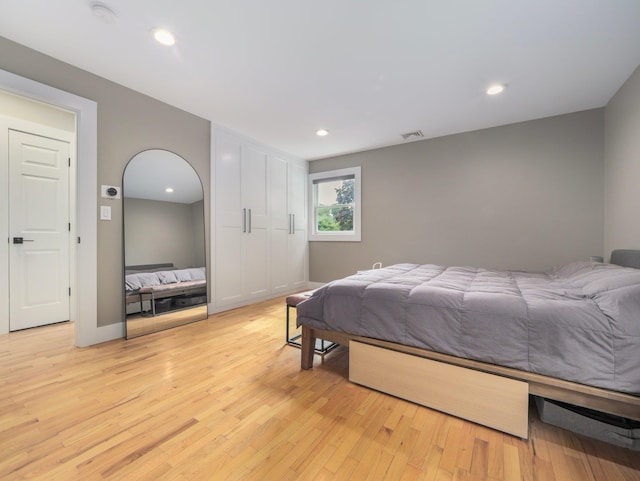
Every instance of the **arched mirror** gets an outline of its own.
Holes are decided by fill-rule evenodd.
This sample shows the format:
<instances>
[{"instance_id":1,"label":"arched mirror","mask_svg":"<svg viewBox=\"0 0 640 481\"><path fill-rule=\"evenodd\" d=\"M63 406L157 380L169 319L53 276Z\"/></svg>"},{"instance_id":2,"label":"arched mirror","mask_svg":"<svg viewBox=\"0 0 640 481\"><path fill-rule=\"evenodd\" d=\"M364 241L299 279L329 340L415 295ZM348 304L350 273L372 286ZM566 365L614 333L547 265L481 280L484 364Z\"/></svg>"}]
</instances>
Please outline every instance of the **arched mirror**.
<instances>
[{"instance_id":1,"label":"arched mirror","mask_svg":"<svg viewBox=\"0 0 640 481\"><path fill-rule=\"evenodd\" d=\"M124 272L126 338L131 338L207 318L207 296L205 254L204 206L202 184L196 172L186 160L174 153L165 150L151 149L137 154L128 163L123 176Z\"/></svg>"}]
</instances>

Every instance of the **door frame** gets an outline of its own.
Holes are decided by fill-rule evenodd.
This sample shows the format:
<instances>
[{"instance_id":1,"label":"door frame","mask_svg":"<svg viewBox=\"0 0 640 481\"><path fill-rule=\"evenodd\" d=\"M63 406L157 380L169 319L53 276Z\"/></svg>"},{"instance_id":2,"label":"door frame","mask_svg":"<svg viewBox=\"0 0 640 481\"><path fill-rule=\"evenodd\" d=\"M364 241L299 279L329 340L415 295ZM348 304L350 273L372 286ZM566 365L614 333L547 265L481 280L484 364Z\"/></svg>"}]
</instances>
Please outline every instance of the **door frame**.
<instances>
[{"instance_id":1,"label":"door frame","mask_svg":"<svg viewBox=\"0 0 640 481\"><path fill-rule=\"evenodd\" d=\"M97 136L97 103L93 101L0 69L0 89L11 93L42 102L74 112L76 116L76 148L77 162L70 175L70 198L72 207L71 211L72 221L76 227L73 235L80 241L71 243L70 257L71 277L71 311L72 319L75 323L75 345L79 347L87 346L122 336L122 325L117 324L107 329L97 327ZM8 298L5 305L7 310L6 315L0 316L0 334L9 333ZM1 289L0 296L8 296L7 289Z\"/></svg>"}]
</instances>

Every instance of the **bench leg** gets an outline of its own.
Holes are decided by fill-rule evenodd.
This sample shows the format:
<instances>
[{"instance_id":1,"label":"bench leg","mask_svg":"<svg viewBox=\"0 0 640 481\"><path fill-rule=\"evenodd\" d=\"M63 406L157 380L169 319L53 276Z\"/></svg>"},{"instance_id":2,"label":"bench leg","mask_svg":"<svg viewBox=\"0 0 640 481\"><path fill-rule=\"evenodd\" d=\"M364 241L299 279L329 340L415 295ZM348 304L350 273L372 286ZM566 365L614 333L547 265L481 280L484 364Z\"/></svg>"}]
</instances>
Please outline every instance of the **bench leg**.
<instances>
[{"instance_id":1,"label":"bench leg","mask_svg":"<svg viewBox=\"0 0 640 481\"><path fill-rule=\"evenodd\" d=\"M303 325L302 328L302 337L301 360L301 368L305 370L312 369L314 356L315 342L316 341L311 328Z\"/></svg>"},{"instance_id":2,"label":"bench leg","mask_svg":"<svg viewBox=\"0 0 640 481\"><path fill-rule=\"evenodd\" d=\"M289 343L290 339L289 330L290 314L289 309L290 311L290 307L287 303L286 308L286 335L285 333L286 338L285 339L285 343Z\"/></svg>"}]
</instances>

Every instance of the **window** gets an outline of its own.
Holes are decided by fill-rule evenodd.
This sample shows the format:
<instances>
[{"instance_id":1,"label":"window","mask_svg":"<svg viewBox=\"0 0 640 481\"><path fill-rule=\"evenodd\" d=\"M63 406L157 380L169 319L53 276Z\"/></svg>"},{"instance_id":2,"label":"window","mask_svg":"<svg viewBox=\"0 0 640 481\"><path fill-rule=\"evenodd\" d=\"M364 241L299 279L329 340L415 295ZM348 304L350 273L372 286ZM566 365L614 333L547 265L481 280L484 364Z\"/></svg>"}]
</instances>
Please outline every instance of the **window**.
<instances>
[{"instance_id":1,"label":"window","mask_svg":"<svg viewBox=\"0 0 640 481\"><path fill-rule=\"evenodd\" d=\"M361 235L361 167L354 167L345 169L309 174L310 207L311 211L309 217L311 223L309 241L361 241Z\"/></svg>"}]
</instances>

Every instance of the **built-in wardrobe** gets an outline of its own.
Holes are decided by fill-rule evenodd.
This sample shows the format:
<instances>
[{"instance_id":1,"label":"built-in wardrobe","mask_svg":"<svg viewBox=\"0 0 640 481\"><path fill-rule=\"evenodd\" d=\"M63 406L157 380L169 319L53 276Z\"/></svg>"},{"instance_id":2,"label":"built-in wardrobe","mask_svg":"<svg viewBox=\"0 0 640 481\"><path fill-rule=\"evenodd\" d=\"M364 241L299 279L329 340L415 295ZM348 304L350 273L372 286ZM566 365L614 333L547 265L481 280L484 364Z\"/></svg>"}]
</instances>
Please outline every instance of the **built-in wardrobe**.
<instances>
[{"instance_id":1,"label":"built-in wardrobe","mask_svg":"<svg viewBox=\"0 0 640 481\"><path fill-rule=\"evenodd\" d=\"M308 282L307 216L307 162L269 148L215 126L212 130L212 207L214 232L212 250L213 254L214 286L212 297L214 310L218 311L305 289Z\"/></svg>"}]
</instances>

